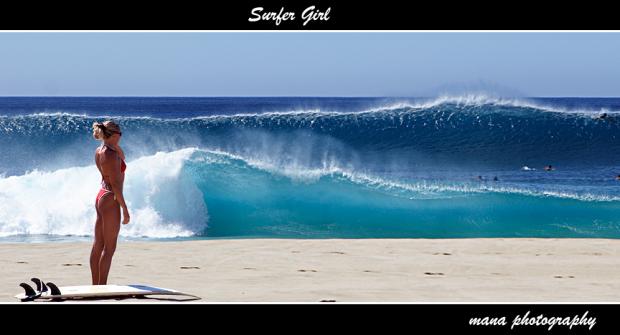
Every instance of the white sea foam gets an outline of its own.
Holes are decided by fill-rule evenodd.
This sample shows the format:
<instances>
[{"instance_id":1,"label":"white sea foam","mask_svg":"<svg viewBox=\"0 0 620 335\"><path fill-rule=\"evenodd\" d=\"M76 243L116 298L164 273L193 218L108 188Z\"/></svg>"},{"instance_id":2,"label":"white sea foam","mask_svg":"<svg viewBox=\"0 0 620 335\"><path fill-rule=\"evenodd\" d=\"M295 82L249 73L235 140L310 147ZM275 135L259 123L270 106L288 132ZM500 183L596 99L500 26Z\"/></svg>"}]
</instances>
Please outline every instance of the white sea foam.
<instances>
[{"instance_id":1,"label":"white sea foam","mask_svg":"<svg viewBox=\"0 0 620 335\"><path fill-rule=\"evenodd\" d=\"M73 167L50 172L33 171L21 176L13 176L0 179L0 236L40 234L61 235L92 235L96 216L94 205L99 186L100 175L95 165L84 167ZM136 237L166 237L189 236L199 232L206 228L207 218L207 209L200 191L187 176L181 173L182 166L195 149L185 149L168 153L159 153L128 162L124 193L132 218L131 224L121 228L121 236Z\"/></svg>"}]
</instances>

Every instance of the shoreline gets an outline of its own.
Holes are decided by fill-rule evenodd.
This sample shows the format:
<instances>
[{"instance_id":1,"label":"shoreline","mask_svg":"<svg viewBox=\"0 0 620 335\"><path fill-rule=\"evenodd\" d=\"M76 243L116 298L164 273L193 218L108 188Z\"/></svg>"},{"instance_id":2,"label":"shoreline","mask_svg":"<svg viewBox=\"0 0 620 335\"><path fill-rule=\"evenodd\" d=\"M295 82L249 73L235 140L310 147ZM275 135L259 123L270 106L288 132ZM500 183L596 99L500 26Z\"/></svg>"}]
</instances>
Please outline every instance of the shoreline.
<instances>
[{"instance_id":1,"label":"shoreline","mask_svg":"<svg viewBox=\"0 0 620 335\"><path fill-rule=\"evenodd\" d=\"M198 303L221 302L454 302L620 302L620 239L562 238L466 238L459 239L225 239L192 241L142 242L119 241L108 280L109 284L144 284L179 290L200 296ZM89 254L91 242L0 243L0 266L4 269L0 283L0 302L19 302L13 296L21 292L19 282L28 282L33 276L65 286L90 284ZM119 302L169 302L156 299L124 299ZM117 302L113 298L93 302Z\"/></svg>"}]
</instances>

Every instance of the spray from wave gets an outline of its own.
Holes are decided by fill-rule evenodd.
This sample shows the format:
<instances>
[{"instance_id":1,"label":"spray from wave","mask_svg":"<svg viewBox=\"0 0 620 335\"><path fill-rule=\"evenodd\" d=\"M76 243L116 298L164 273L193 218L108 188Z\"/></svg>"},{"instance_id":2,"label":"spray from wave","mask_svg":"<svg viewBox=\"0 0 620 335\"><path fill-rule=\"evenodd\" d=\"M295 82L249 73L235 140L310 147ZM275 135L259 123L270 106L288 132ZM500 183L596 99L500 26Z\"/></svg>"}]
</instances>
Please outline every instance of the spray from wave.
<instances>
[{"instance_id":1,"label":"spray from wave","mask_svg":"<svg viewBox=\"0 0 620 335\"><path fill-rule=\"evenodd\" d=\"M620 158L620 116L610 111L604 119L584 110L564 112L559 109L519 100L466 95L386 106L358 112L346 112L313 110L204 116L188 118L116 117L127 134L123 142L129 155L135 157L154 154L159 151L173 151L188 147L197 147L224 151L247 156L253 152L278 154L299 158L303 150L309 161L322 163L324 156L336 156L341 163L355 165L356 170L381 169L395 167L408 170L465 169L512 169L524 166L539 167L549 164L575 167L615 166ZM70 166L84 166L91 163L93 143L88 135L93 121L101 119L88 116L59 113L0 117L0 145L5 149L10 160L0 162L0 175L19 175L35 169L51 171Z\"/></svg>"}]
</instances>

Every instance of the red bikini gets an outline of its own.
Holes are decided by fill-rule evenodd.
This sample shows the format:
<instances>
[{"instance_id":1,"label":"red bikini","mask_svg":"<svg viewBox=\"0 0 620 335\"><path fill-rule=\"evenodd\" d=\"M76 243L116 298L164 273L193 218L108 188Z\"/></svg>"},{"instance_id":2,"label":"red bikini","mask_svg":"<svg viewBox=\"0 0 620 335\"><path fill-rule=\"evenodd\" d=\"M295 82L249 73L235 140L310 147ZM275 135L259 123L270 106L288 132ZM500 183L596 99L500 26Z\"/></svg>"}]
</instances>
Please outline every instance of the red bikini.
<instances>
[{"instance_id":1,"label":"red bikini","mask_svg":"<svg viewBox=\"0 0 620 335\"><path fill-rule=\"evenodd\" d=\"M111 188L105 181L102 176L101 187L101 188L97 195L96 200L96 204L98 204L99 200L105 195L109 193L113 193L112 189ZM125 174L126 166L127 168L125 161L121 159L121 173ZM106 146L110 149L114 151L115 150L108 146Z\"/></svg>"}]
</instances>

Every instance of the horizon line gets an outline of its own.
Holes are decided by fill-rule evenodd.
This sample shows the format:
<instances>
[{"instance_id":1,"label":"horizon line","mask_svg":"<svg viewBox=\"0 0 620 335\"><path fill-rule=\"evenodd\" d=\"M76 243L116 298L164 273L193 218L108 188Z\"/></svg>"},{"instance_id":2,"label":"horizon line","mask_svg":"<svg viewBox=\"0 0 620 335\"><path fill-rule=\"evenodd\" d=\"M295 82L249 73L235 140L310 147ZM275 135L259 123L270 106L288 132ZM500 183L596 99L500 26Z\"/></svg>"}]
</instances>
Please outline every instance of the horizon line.
<instances>
[{"instance_id":1,"label":"horizon line","mask_svg":"<svg viewBox=\"0 0 620 335\"><path fill-rule=\"evenodd\" d=\"M485 94L466 94L453 94L445 95L423 96L389 95L380 96L368 95L367 96L361 95L0 95L0 98L417 98L438 98L448 96L448 97L469 96L485 96ZM550 96L499 96L489 95L488 98L620 98L620 96L570 96L566 95Z\"/></svg>"}]
</instances>

